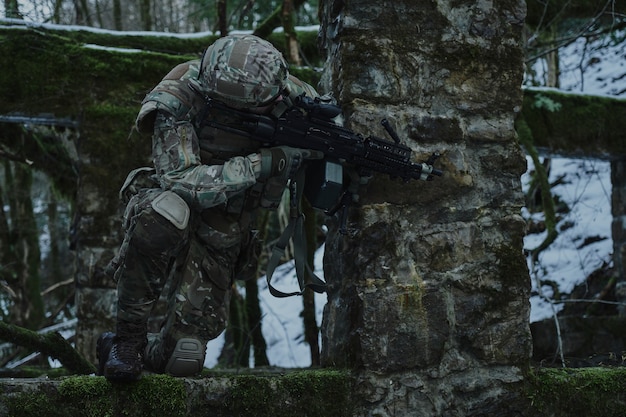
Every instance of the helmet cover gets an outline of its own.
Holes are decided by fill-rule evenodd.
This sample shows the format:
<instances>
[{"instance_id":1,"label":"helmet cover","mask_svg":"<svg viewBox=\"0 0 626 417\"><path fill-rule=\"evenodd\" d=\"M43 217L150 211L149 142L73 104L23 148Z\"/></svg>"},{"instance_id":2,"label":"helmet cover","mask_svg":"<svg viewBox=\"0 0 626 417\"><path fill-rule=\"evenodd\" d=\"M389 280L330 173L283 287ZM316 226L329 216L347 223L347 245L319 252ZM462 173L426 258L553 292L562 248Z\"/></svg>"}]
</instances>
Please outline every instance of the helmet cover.
<instances>
[{"instance_id":1,"label":"helmet cover","mask_svg":"<svg viewBox=\"0 0 626 417\"><path fill-rule=\"evenodd\" d=\"M231 35L220 38L207 48L202 59L199 80L202 87L208 96L235 108L248 108L266 105L277 97L285 87L288 76L288 66L281 53L269 42L253 35Z\"/></svg>"}]
</instances>

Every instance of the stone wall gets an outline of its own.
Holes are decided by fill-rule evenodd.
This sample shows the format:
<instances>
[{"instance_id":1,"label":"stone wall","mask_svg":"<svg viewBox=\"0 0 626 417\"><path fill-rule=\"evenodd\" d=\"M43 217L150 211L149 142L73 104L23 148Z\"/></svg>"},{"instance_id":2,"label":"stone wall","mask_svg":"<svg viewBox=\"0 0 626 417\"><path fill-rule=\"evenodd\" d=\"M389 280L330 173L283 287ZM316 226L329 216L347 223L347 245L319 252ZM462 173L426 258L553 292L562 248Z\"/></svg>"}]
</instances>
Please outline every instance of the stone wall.
<instances>
[{"instance_id":1,"label":"stone wall","mask_svg":"<svg viewBox=\"0 0 626 417\"><path fill-rule=\"evenodd\" d=\"M445 176L434 181L405 183L377 176L369 183L358 208L352 209L345 237L333 229L326 246L325 275L330 287L323 325L323 363L327 366L353 367L363 371L358 388L364 415L422 415L472 415L495 403L506 406L505 388L520 382L530 356L529 309L529 277L522 249L525 224L519 213L522 203L520 177L526 166L512 123L521 105L522 56L521 33L526 8L523 1L415 1L380 2L365 0L346 2L330 0L323 2L322 43L328 56L323 88L332 92L346 111L346 124L355 130L385 136L378 122L385 116L392 122L401 138L424 160L435 150L444 153L438 164Z\"/></svg>"}]
</instances>

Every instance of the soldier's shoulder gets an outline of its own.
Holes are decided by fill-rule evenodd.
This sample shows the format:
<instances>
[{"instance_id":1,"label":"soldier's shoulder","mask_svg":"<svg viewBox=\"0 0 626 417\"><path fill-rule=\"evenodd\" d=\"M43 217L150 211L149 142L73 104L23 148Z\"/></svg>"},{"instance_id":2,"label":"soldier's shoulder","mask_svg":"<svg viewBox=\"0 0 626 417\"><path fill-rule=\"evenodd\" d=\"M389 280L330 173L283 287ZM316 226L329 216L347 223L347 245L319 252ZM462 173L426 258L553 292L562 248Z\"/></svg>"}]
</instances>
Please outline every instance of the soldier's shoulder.
<instances>
[{"instance_id":1,"label":"soldier's shoulder","mask_svg":"<svg viewBox=\"0 0 626 417\"><path fill-rule=\"evenodd\" d=\"M167 112L178 118L192 117L195 108L204 101L194 86L197 81L199 69L199 60L194 60L180 64L175 67L148 93L144 99L136 121L137 130L142 133L152 133L155 115L157 110L162 110Z\"/></svg>"}]
</instances>

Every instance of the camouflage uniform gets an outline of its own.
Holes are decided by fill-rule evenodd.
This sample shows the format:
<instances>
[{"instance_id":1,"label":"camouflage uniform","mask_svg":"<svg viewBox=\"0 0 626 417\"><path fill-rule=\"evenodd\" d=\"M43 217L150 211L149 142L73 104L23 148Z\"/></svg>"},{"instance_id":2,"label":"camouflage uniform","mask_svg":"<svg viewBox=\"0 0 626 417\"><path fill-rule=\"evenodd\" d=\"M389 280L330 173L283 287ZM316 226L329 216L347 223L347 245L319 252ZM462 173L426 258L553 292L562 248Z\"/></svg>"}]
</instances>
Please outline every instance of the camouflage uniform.
<instances>
[{"instance_id":1,"label":"camouflage uniform","mask_svg":"<svg viewBox=\"0 0 626 417\"><path fill-rule=\"evenodd\" d=\"M271 75L280 70L269 69L267 83L249 83L246 74L246 66L260 64L252 62L260 56L252 51L240 62L230 63L242 72L212 80L210 74L199 74L202 63L197 60L178 65L146 96L136 122L139 133L152 133L152 154L154 170L140 169L130 173L121 193L130 198L124 217L125 238L118 256L111 264L118 284L118 332L120 323L130 324L141 333L161 293L168 287L166 320L159 334L148 334L143 363L151 370L181 375L192 374L201 370L206 343L220 334L226 325L232 283L236 276L241 276L253 260L247 256L255 242L249 226L258 207L276 208L285 186L285 180L273 178L260 180L261 161L259 142L213 128L202 122L210 118L229 118L223 114L215 114L206 105L206 97L219 90L213 98L233 107L242 107L236 99L242 95L250 99L246 106L257 107L268 105L265 99L271 97L270 103L287 90L284 100L304 93L313 97L317 93L311 86L285 73L285 89L272 91ZM202 59L211 60L228 48L237 48L237 42L220 42L221 48L210 46ZM173 363L175 349L182 362ZM140 185L147 178L151 186ZM279 106L274 106L274 112L281 112Z\"/></svg>"}]
</instances>

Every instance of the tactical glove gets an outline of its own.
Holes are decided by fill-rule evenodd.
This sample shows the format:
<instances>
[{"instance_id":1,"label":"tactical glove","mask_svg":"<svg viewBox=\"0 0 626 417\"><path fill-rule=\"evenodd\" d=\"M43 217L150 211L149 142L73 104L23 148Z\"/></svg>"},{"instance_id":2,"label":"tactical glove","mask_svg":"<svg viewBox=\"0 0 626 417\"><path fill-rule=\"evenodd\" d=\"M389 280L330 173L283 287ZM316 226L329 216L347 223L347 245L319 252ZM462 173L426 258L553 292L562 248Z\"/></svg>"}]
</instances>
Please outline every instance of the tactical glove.
<instances>
[{"instance_id":1,"label":"tactical glove","mask_svg":"<svg viewBox=\"0 0 626 417\"><path fill-rule=\"evenodd\" d=\"M264 179L274 177L278 177L285 181L295 176L296 173L305 159L322 159L324 155L322 152L313 150L294 148L286 146L280 146L271 148L263 148L260 153L261 157L261 172L259 178Z\"/></svg>"}]
</instances>

